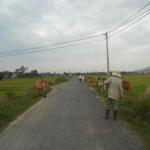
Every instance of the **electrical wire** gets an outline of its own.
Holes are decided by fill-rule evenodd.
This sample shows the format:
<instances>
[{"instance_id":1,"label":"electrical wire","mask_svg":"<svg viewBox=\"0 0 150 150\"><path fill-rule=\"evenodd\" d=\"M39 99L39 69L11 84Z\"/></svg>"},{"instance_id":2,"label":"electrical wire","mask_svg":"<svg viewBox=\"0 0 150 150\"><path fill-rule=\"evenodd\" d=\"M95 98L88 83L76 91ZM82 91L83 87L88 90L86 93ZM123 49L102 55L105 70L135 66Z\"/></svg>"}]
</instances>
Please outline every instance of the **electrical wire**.
<instances>
[{"instance_id":1,"label":"electrical wire","mask_svg":"<svg viewBox=\"0 0 150 150\"><path fill-rule=\"evenodd\" d=\"M12 50L8 51L1 51L0 54L5 54L9 53L10 54L11 53L18 52L31 51L29 50L44 48L54 46L65 44L77 42L89 39L102 37L104 35L102 34L98 34L100 35L89 36L84 38L80 38L73 40L66 41L62 42L55 43L47 45L39 46L32 47L23 49Z\"/></svg>"},{"instance_id":2,"label":"electrical wire","mask_svg":"<svg viewBox=\"0 0 150 150\"><path fill-rule=\"evenodd\" d=\"M143 16L139 18L135 21L130 23L129 25L122 29L116 32L110 36L109 37L109 38L112 37L121 32L133 25L141 20L150 14L150 12L147 13L143 15Z\"/></svg>"},{"instance_id":3,"label":"electrical wire","mask_svg":"<svg viewBox=\"0 0 150 150\"><path fill-rule=\"evenodd\" d=\"M116 28L115 28L108 32L109 33L113 32L126 25L132 21L134 20L133 16L134 17L141 12L147 7L150 5L150 2L149 2L137 11L131 15L125 20ZM133 20L131 20L132 18L133 18ZM139 17L141 16L136 16ZM143 15L142 13L141 15ZM135 20L136 19L137 19L136 17ZM129 21L129 22L128 23L128 21Z\"/></svg>"},{"instance_id":4,"label":"electrical wire","mask_svg":"<svg viewBox=\"0 0 150 150\"><path fill-rule=\"evenodd\" d=\"M63 46L55 47L44 49L31 51L26 52L28 51L24 52L21 52L12 54L0 55L0 57L4 57L13 56L26 54L33 53L42 52L49 51L53 51L59 49L68 47L77 46L84 44L90 44L91 42L104 41L106 40L104 39L100 40L97 40L85 42L77 44L67 45Z\"/></svg>"}]
</instances>

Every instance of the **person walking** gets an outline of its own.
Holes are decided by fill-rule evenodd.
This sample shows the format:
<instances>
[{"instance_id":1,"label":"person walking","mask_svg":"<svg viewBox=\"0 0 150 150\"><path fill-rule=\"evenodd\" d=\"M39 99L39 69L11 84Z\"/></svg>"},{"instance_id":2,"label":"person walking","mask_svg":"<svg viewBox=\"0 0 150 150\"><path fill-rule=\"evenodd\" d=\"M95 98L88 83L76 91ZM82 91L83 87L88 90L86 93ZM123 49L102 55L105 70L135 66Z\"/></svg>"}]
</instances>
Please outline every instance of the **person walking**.
<instances>
[{"instance_id":1,"label":"person walking","mask_svg":"<svg viewBox=\"0 0 150 150\"><path fill-rule=\"evenodd\" d=\"M106 106L105 115L105 119L109 119L110 115L110 111L114 112L113 113L113 120L117 120L118 104L118 102L122 99L123 95L122 81L120 72L114 71L112 72L112 76L108 78L108 79L104 81L104 84L108 85L107 86L108 91L107 95Z\"/></svg>"},{"instance_id":2,"label":"person walking","mask_svg":"<svg viewBox=\"0 0 150 150\"><path fill-rule=\"evenodd\" d=\"M81 78L81 79L83 83L85 78L83 74Z\"/></svg>"},{"instance_id":3,"label":"person walking","mask_svg":"<svg viewBox=\"0 0 150 150\"><path fill-rule=\"evenodd\" d=\"M81 82L82 78L81 74L79 77L79 81Z\"/></svg>"}]
</instances>

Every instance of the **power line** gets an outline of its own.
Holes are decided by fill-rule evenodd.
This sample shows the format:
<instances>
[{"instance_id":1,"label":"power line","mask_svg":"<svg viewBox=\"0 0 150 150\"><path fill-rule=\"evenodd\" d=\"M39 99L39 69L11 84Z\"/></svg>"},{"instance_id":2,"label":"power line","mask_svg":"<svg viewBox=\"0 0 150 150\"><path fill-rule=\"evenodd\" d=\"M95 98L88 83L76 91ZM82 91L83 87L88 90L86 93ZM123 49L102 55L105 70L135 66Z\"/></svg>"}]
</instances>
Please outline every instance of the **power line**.
<instances>
[{"instance_id":1,"label":"power line","mask_svg":"<svg viewBox=\"0 0 150 150\"><path fill-rule=\"evenodd\" d=\"M44 50L48 50L62 48L66 47L80 45L84 43L78 44L68 45L57 47L51 48L53 46L57 46L66 44L71 43L87 40L87 39L98 38L102 37L105 34L98 34L98 35L83 37L85 38L80 38L73 40L66 41L62 42L55 43L47 45L37 46L21 49L12 50L8 51L1 51L0 53L0 57L3 57L15 55L19 55L29 53L40 52ZM142 13L140 16L138 16L132 20L129 20L132 18L142 11L143 10L150 5L150 2L148 3L143 7L133 14L123 22L120 24L118 28L114 29L107 33L115 32L113 31L115 31L126 25L127 25L126 27L112 34L110 37L112 37L117 34L128 28L132 25L139 21L143 18L150 14L150 12L147 13L143 15ZM138 18L138 20L134 21L134 20ZM43 49L43 48L47 48L48 49ZM49 46L50 48L48 48Z\"/></svg>"},{"instance_id":2,"label":"power line","mask_svg":"<svg viewBox=\"0 0 150 150\"><path fill-rule=\"evenodd\" d=\"M145 14L137 20L129 24L129 25L122 29L116 32L109 37L112 37L117 34L123 31L133 25L141 20L150 14L150 12L149 12Z\"/></svg>"},{"instance_id":3,"label":"power line","mask_svg":"<svg viewBox=\"0 0 150 150\"><path fill-rule=\"evenodd\" d=\"M77 46L84 44L90 44L91 42L104 41L105 39L101 40L90 41L86 42L77 44L68 45L56 47L44 49L39 50L29 51L17 53L12 54L0 55L0 57L4 57L13 56L26 54L33 53L42 52L49 51L53 51L59 49L68 47Z\"/></svg>"},{"instance_id":4,"label":"power line","mask_svg":"<svg viewBox=\"0 0 150 150\"><path fill-rule=\"evenodd\" d=\"M140 17L142 15L144 14L142 14L139 16L136 17L136 18L133 18L135 16L145 9L147 7L150 5L150 2L149 2L137 11L131 15L125 20L116 28L115 28L108 32L109 33L113 32L126 25L135 19L137 19L137 18L138 17ZM132 20L131 21L132 18L134 19ZM129 22L128 23L128 21L129 21Z\"/></svg>"},{"instance_id":5,"label":"power line","mask_svg":"<svg viewBox=\"0 0 150 150\"><path fill-rule=\"evenodd\" d=\"M20 49L8 51L1 51L0 54L4 54L16 52L20 52L29 51L35 49L46 48L47 47L60 45L65 44L76 42L77 42L89 39L94 38L102 37L104 35L102 34L98 34L100 35L88 36L84 38L80 38L73 40L66 41L62 42L55 43L47 45L31 47L30 48Z\"/></svg>"}]
</instances>

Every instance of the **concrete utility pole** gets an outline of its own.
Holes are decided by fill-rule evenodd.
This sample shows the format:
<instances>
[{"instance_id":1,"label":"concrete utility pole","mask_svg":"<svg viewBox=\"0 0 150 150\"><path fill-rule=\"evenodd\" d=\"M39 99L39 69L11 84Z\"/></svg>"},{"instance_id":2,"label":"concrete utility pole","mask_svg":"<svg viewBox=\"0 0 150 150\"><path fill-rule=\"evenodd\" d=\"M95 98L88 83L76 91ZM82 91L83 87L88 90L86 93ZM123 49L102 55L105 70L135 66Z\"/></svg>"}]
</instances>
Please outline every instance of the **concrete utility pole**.
<instances>
[{"instance_id":1,"label":"concrete utility pole","mask_svg":"<svg viewBox=\"0 0 150 150\"><path fill-rule=\"evenodd\" d=\"M109 57L108 44L108 36L107 31L105 35L106 37L106 46L107 60L107 72L108 78L110 75L110 70L109 61Z\"/></svg>"}]
</instances>

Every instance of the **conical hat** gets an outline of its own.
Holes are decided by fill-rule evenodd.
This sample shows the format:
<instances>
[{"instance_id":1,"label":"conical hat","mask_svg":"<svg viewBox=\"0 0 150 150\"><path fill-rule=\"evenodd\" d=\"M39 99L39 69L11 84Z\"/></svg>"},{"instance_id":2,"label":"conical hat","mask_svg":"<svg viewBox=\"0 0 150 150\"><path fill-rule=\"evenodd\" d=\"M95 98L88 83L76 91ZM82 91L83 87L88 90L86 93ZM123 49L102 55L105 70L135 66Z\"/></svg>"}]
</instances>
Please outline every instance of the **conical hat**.
<instances>
[{"instance_id":1,"label":"conical hat","mask_svg":"<svg viewBox=\"0 0 150 150\"><path fill-rule=\"evenodd\" d=\"M121 73L117 71L112 71L112 75L116 76L121 77Z\"/></svg>"}]
</instances>

